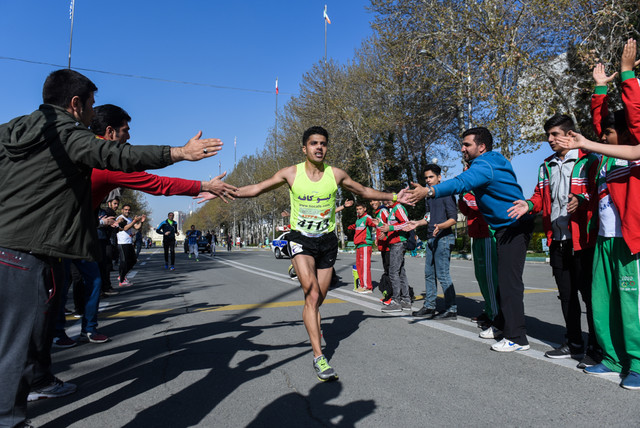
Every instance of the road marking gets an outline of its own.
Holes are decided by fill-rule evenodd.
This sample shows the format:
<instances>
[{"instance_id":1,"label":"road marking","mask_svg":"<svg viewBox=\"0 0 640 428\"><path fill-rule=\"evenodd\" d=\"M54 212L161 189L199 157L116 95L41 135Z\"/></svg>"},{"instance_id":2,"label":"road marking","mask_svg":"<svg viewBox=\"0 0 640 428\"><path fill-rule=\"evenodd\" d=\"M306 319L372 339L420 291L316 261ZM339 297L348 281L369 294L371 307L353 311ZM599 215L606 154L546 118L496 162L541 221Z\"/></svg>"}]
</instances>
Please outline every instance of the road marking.
<instances>
[{"instance_id":1,"label":"road marking","mask_svg":"<svg viewBox=\"0 0 640 428\"><path fill-rule=\"evenodd\" d=\"M387 315L430 328L445 332L489 346L494 342L490 340L480 338L477 333L462 328L458 328L451 324L468 325L469 320L465 318L454 321L441 321L418 319L403 311L395 313L388 313ZM340 303L350 302L379 312L382 306L378 298L370 295L356 294L349 288L328 290L328 297L323 304ZM277 281L291 284L290 279L287 275L255 267L234 261L224 260L209 256L213 259L229 266ZM241 310L261 308L273 308L299 306L304 305L304 301L292 301L288 302L277 302L258 304L236 305L221 306L216 308L194 309L193 312L207 312L233 310ZM544 356L544 352L531 349L529 350L515 353L547 363L563 367L576 371L583 372L576 367L576 361L572 359L550 359ZM175 309L132 311L123 311L106 315L110 318L129 316L143 316L172 311L180 311L189 312L188 308ZM527 294L533 294L551 292L557 292L557 289L528 288L523 291ZM560 345L541 341L534 338L528 337L530 343L534 343L539 345L556 347ZM458 295L468 297L480 296L482 294L478 293L459 293ZM599 377L619 384L620 379Z\"/></svg>"},{"instance_id":2,"label":"road marking","mask_svg":"<svg viewBox=\"0 0 640 428\"><path fill-rule=\"evenodd\" d=\"M100 312L104 317L109 319L118 318L127 318L156 315L170 312L181 313L189 313L204 312L231 311L253 309L264 309L290 307L300 307L304 306L304 300L298 300L294 301L278 302L265 303L247 304L229 305L207 308L196 308L192 309L188 307L173 308L167 309L157 309L143 310L110 312L106 311ZM347 303L344 299L337 298L325 299L323 304Z\"/></svg>"}]
</instances>

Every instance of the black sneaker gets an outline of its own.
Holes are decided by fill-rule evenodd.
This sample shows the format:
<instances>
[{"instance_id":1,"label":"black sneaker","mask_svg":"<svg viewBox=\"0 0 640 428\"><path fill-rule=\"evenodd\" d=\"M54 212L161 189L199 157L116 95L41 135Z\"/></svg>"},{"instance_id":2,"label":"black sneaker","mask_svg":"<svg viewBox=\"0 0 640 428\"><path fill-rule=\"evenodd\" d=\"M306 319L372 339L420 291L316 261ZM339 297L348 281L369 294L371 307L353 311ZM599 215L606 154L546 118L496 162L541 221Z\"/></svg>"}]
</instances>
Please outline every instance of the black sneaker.
<instances>
[{"instance_id":1,"label":"black sneaker","mask_svg":"<svg viewBox=\"0 0 640 428\"><path fill-rule=\"evenodd\" d=\"M457 312L450 311L446 310L448 311L438 313L438 314L433 317L432 319L437 320L456 320L457 318Z\"/></svg>"},{"instance_id":2,"label":"black sneaker","mask_svg":"<svg viewBox=\"0 0 640 428\"><path fill-rule=\"evenodd\" d=\"M564 342L561 346L550 351L545 352L545 356L549 358L555 359L572 358L581 358L584 354L582 347L572 346Z\"/></svg>"},{"instance_id":3,"label":"black sneaker","mask_svg":"<svg viewBox=\"0 0 640 428\"><path fill-rule=\"evenodd\" d=\"M427 308L423 306L420 310L412 312L412 316L417 317L422 317L431 318L436 314L436 310L433 308Z\"/></svg>"},{"instance_id":4,"label":"black sneaker","mask_svg":"<svg viewBox=\"0 0 640 428\"><path fill-rule=\"evenodd\" d=\"M597 350L589 347L586 352L584 356L580 361L577 366L577 368L584 369L588 367L594 366L598 364L602 361L602 353L599 349Z\"/></svg>"},{"instance_id":5,"label":"black sneaker","mask_svg":"<svg viewBox=\"0 0 640 428\"><path fill-rule=\"evenodd\" d=\"M472 322L480 324L484 324L491 323L492 320L489 317L485 312L482 312L482 313L472 318L471 319Z\"/></svg>"}]
</instances>

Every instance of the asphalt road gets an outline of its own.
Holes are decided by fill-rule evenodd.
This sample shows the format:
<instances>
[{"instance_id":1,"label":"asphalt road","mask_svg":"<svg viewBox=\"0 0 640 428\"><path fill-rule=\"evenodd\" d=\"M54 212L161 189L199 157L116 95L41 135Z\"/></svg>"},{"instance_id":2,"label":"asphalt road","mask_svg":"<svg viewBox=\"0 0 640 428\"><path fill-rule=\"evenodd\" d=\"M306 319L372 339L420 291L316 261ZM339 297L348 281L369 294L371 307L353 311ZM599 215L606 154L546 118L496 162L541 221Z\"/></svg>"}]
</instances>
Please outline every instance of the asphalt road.
<instances>
[{"instance_id":1,"label":"asphalt road","mask_svg":"<svg viewBox=\"0 0 640 428\"><path fill-rule=\"evenodd\" d=\"M179 253L175 272L164 271L161 250L144 250L135 269L134 284L102 302L99 330L113 339L105 344L80 344L74 348L53 350L54 372L60 379L78 384L78 391L71 396L29 403L29 417L37 427L300 427L485 426L552 427L640 426L640 393L621 389L618 380L588 376L575 368L577 360L548 360L543 353L563 340L562 315L548 264L527 263L525 270L527 327L532 349L526 352L505 354L489 351L492 341L478 338L479 329L469 319L483 309L470 261L452 261L452 275L458 296L458 321L415 320L411 316L380 313L379 294L359 295L352 292L351 266L355 261L355 254L340 254L336 266L342 284L331 291L322 309L325 354L340 376L339 382L319 383L312 368L312 354L301 318L303 296L297 282L287 278L288 260L276 260L268 250L244 250L201 257L199 263ZM409 280L417 294L424 292L423 259L406 257ZM70 318L68 332L71 337L79 335L78 321ZM378 279L382 269L379 256L374 255L373 277Z\"/></svg>"}]
</instances>

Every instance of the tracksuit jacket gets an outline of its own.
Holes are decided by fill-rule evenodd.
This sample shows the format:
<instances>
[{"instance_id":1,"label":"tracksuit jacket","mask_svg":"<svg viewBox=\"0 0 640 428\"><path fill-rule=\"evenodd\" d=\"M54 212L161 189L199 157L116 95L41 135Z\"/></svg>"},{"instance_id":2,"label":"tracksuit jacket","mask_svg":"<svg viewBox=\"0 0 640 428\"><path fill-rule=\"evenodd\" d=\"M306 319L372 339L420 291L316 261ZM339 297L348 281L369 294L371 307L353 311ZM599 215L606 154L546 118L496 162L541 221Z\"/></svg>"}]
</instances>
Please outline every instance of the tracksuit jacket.
<instances>
[{"instance_id":1,"label":"tracksuit jacket","mask_svg":"<svg viewBox=\"0 0 640 428\"><path fill-rule=\"evenodd\" d=\"M633 254L640 252L640 198L640 160L629 161L627 167L615 169L615 173L607 174L607 185L608 191L620 215L622 232L625 242ZM625 107L628 128L636 145L640 140L640 86L633 71L624 71L622 75L622 96ZM607 104L606 87L596 87L596 92L592 97L591 107L594 127L598 135L602 135L601 121L608 113ZM603 155L601 163L606 162L607 157Z\"/></svg>"},{"instance_id":2,"label":"tracksuit jacket","mask_svg":"<svg viewBox=\"0 0 640 428\"><path fill-rule=\"evenodd\" d=\"M595 154L579 150L578 158L574 165L570 185L570 190L579 200L579 207L570 217L570 230L572 238L573 247L575 251L594 247L598 232L597 208L598 204L596 183L595 184L600 158ZM549 182L550 172L549 163L556 155L551 155L539 166L538 181L534 193L527 202L531 213L542 212L543 225L548 241L551 242L553 235L551 216L552 205Z\"/></svg>"}]
</instances>

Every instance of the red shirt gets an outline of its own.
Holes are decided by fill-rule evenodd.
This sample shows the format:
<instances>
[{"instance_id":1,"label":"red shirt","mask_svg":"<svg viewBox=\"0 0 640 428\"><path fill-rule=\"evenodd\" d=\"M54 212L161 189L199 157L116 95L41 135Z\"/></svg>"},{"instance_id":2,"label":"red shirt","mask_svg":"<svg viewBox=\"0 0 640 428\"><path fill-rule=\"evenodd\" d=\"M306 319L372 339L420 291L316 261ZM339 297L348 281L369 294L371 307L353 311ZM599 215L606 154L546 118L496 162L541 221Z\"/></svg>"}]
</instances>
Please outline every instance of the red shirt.
<instances>
[{"instance_id":1,"label":"red shirt","mask_svg":"<svg viewBox=\"0 0 640 428\"><path fill-rule=\"evenodd\" d=\"M91 180L92 184L92 204L93 208L98 208L103 199L115 188L122 187L138 190L154 195L182 195L195 196L199 194L201 190L201 182L197 181L178 178L157 176L146 172L136 172L124 173L126 172L93 169Z\"/></svg>"}]
</instances>

